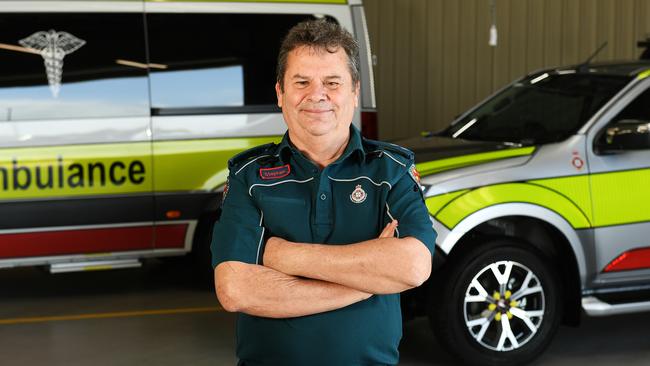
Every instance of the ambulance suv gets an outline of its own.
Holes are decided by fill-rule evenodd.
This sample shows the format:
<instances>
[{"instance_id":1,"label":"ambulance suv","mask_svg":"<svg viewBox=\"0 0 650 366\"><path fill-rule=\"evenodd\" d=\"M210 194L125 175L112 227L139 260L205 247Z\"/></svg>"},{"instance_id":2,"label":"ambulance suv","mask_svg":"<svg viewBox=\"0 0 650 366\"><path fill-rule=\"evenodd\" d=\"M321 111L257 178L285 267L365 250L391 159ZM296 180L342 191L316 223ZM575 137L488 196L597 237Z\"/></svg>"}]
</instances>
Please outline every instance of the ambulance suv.
<instances>
[{"instance_id":1,"label":"ambulance suv","mask_svg":"<svg viewBox=\"0 0 650 366\"><path fill-rule=\"evenodd\" d=\"M240 151L269 142L279 141L286 128L274 92L276 59L282 38L292 26L306 19L324 18L338 23L353 33L361 45L361 108L353 122L372 136L375 111L371 58L363 8L359 0L227 2L221 1L0 1L0 222L0 267L43 265L55 272L140 266L142 257L179 256L192 251L199 252L204 268L209 269L208 239L220 205L223 186L227 176L227 160Z\"/></svg>"},{"instance_id":2,"label":"ambulance suv","mask_svg":"<svg viewBox=\"0 0 650 366\"><path fill-rule=\"evenodd\" d=\"M560 322L577 324L582 310L593 317L650 310L650 60L549 69L536 72L513 83L459 117L445 130L398 143L414 150L428 209L438 236L435 270L426 288L403 297L403 309L419 307L427 312L438 339L453 353L469 364L521 365L536 357L548 345Z\"/></svg>"}]
</instances>

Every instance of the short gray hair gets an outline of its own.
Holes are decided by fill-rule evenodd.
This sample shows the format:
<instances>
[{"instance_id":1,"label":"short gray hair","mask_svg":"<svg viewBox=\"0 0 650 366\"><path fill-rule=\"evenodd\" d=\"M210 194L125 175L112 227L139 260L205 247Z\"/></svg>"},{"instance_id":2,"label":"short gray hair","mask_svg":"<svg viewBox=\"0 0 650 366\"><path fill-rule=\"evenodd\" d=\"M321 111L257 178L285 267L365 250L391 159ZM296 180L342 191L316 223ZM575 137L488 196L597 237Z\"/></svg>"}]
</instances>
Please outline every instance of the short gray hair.
<instances>
[{"instance_id":1,"label":"short gray hair","mask_svg":"<svg viewBox=\"0 0 650 366\"><path fill-rule=\"evenodd\" d=\"M333 53L337 52L340 46L346 52L348 59L348 67L352 78L353 88L357 85L360 80L360 74L359 67L360 63L359 54L359 45L353 36L346 30L336 23L324 19L303 21L291 28L281 45L278 57L277 68L277 81L284 92L284 78L286 71L288 54L296 48L304 46Z\"/></svg>"}]
</instances>

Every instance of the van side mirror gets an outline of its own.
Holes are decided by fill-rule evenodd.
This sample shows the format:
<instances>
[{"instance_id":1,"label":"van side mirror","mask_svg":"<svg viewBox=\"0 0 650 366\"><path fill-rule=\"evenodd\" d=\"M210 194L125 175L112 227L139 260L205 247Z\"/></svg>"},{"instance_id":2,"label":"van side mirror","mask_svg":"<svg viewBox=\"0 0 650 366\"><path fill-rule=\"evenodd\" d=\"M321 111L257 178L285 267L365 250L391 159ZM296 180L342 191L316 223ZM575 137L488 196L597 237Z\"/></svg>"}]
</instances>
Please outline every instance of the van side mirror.
<instances>
[{"instance_id":1,"label":"van side mirror","mask_svg":"<svg viewBox=\"0 0 650 366\"><path fill-rule=\"evenodd\" d=\"M605 132L600 135L595 144L595 150L597 154L608 154L632 150L639 150L650 149L650 121L635 120L629 119L625 119L616 122L605 130Z\"/></svg>"}]
</instances>

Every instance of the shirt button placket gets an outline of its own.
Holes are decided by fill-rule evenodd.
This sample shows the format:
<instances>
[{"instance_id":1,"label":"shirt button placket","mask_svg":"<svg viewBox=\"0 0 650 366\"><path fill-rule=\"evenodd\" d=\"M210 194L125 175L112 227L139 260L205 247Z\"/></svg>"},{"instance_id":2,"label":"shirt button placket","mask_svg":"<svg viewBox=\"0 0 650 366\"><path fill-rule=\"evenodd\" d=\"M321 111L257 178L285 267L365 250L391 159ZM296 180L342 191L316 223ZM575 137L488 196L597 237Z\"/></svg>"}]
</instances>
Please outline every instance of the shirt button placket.
<instances>
[{"instance_id":1,"label":"shirt button placket","mask_svg":"<svg viewBox=\"0 0 650 366\"><path fill-rule=\"evenodd\" d=\"M315 224L316 241L323 241L328 236L331 229L331 203L328 199L331 195L331 190L330 183L327 172L327 168L325 168L316 175L315 180L317 180L316 184L317 193L315 219Z\"/></svg>"}]
</instances>

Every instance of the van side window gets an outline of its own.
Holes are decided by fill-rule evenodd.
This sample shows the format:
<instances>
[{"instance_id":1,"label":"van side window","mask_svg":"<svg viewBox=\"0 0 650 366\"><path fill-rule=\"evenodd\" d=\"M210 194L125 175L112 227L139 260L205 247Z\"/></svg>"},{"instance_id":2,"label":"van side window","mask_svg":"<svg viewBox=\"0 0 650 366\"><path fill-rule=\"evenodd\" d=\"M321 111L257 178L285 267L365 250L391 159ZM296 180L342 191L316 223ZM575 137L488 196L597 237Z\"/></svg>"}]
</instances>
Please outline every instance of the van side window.
<instances>
[{"instance_id":1,"label":"van side window","mask_svg":"<svg viewBox=\"0 0 650 366\"><path fill-rule=\"evenodd\" d=\"M119 14L51 13L0 13L0 105L0 121L136 116L149 116L148 85L146 76L146 53L144 37L144 23L142 14L134 13Z\"/></svg>"},{"instance_id":2,"label":"van side window","mask_svg":"<svg viewBox=\"0 0 650 366\"><path fill-rule=\"evenodd\" d=\"M147 19L150 59L151 100L154 114L197 113L230 113L257 111L277 111L275 90L276 62L281 40L292 26L301 21L314 18L310 15L280 14L179 14L149 13Z\"/></svg>"},{"instance_id":3,"label":"van side window","mask_svg":"<svg viewBox=\"0 0 650 366\"><path fill-rule=\"evenodd\" d=\"M625 119L631 120L650 121L650 108L647 106L650 106L650 89L647 89L642 93L638 96L619 113L612 121L613 122L619 121Z\"/></svg>"}]
</instances>

